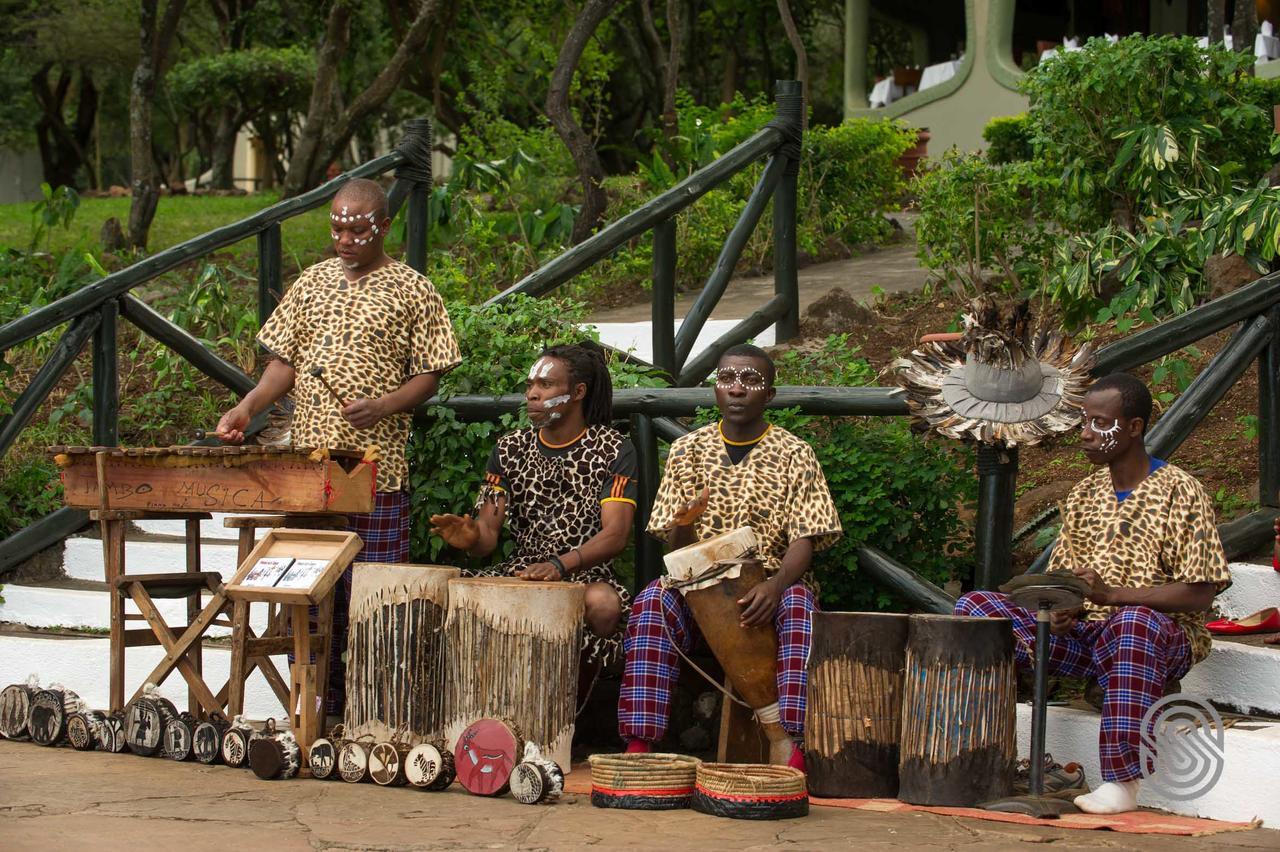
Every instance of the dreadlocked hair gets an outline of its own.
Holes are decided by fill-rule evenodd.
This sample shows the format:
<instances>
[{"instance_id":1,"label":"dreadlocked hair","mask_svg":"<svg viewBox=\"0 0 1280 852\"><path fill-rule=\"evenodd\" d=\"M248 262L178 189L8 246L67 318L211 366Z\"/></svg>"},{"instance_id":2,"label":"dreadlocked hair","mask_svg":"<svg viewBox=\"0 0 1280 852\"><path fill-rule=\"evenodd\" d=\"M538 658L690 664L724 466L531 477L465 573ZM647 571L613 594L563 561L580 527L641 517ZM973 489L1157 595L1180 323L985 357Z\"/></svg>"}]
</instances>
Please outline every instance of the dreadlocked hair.
<instances>
[{"instance_id":1,"label":"dreadlocked hair","mask_svg":"<svg viewBox=\"0 0 1280 852\"><path fill-rule=\"evenodd\" d=\"M612 421L612 384L603 349L595 341L585 340L577 344L569 344L546 347L539 356L560 360L567 365L572 386L582 382L586 385L586 393L583 400L583 414L587 425L609 425Z\"/></svg>"}]
</instances>

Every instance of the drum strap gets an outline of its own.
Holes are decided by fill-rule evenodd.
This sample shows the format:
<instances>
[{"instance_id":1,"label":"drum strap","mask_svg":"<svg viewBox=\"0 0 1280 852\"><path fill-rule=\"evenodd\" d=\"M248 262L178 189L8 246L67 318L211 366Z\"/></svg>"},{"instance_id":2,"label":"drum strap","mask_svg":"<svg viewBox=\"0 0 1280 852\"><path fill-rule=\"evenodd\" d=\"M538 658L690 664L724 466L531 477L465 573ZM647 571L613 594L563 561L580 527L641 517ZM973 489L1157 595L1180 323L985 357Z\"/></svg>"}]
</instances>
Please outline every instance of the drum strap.
<instances>
[{"instance_id":1,"label":"drum strap","mask_svg":"<svg viewBox=\"0 0 1280 852\"><path fill-rule=\"evenodd\" d=\"M777 719L766 719L762 714L772 709L776 717L779 706L775 703L769 708L763 708L759 712L725 688L709 675L688 656L674 639L664 617L661 621L664 632L674 648L689 666L710 684L731 700L753 712L763 724Z\"/></svg>"}]
</instances>

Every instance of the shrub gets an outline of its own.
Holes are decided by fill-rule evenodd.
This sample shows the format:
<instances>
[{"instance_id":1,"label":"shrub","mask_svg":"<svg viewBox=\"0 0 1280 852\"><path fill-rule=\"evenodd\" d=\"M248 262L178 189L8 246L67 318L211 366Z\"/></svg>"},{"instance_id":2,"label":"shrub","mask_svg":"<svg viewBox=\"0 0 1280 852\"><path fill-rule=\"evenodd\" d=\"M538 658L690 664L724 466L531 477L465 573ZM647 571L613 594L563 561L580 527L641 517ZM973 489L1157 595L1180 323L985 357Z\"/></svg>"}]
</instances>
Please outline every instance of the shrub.
<instances>
[{"instance_id":1,"label":"shrub","mask_svg":"<svg viewBox=\"0 0 1280 852\"><path fill-rule=\"evenodd\" d=\"M1030 118L1026 112L1015 116L1005 116L993 118L983 129L982 136L989 146L985 155L990 163L999 164L1031 160L1034 155L1032 140L1034 132Z\"/></svg>"},{"instance_id":2,"label":"shrub","mask_svg":"<svg viewBox=\"0 0 1280 852\"><path fill-rule=\"evenodd\" d=\"M1034 290L1043 283L1054 252L1052 217L1059 198L1058 183L1040 162L992 163L982 156L949 151L939 163L919 173L912 187L921 213L915 225L920 262L961 291L971 294L993 287L1007 291ZM997 277L993 282L986 277L993 271Z\"/></svg>"}]
</instances>

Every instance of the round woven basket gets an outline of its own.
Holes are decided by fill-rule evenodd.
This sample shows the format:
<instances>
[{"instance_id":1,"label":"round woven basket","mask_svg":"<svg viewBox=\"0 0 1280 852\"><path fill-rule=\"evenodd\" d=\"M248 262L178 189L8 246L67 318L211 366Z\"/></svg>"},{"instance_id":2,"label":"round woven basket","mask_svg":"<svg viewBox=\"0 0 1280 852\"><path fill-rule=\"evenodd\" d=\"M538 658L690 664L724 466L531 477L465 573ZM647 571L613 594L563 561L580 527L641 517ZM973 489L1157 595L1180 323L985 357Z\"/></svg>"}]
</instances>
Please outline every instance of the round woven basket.
<instances>
[{"instance_id":1,"label":"round woven basket","mask_svg":"<svg viewBox=\"0 0 1280 852\"><path fill-rule=\"evenodd\" d=\"M793 768L775 765L703 763L697 767L695 788L691 801L693 810L712 815L740 819L772 820L806 816L810 809L804 772Z\"/></svg>"},{"instance_id":2,"label":"round woven basket","mask_svg":"<svg viewBox=\"0 0 1280 852\"><path fill-rule=\"evenodd\" d=\"M697 770L701 763L698 759L682 755L657 753L638 754L610 754L590 756L592 787L591 801L595 807L646 810L662 810L688 808L694 791Z\"/></svg>"}]
</instances>

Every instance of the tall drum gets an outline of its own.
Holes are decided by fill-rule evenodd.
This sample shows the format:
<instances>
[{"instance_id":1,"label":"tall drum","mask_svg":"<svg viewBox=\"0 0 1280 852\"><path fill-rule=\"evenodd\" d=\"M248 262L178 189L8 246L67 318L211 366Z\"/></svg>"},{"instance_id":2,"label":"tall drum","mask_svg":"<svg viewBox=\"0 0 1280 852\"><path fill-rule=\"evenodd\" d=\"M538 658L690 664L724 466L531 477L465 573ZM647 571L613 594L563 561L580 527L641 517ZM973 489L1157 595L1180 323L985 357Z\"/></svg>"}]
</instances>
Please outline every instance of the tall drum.
<instances>
[{"instance_id":1,"label":"tall drum","mask_svg":"<svg viewBox=\"0 0 1280 852\"><path fill-rule=\"evenodd\" d=\"M357 563L353 568L346 669L345 738L354 739L367 735L378 741L396 739L418 742L438 738L444 723L445 666L444 634L449 582L461 575L457 568L424 565Z\"/></svg>"},{"instance_id":2,"label":"tall drum","mask_svg":"<svg viewBox=\"0 0 1280 852\"><path fill-rule=\"evenodd\" d=\"M904 689L898 799L914 804L965 807L1011 794L1016 758L1015 704L1016 686L1011 621L1004 619L935 615L911 615L909 624Z\"/></svg>"},{"instance_id":3,"label":"tall drum","mask_svg":"<svg viewBox=\"0 0 1280 852\"><path fill-rule=\"evenodd\" d=\"M899 614L814 612L812 623L812 641L807 667L808 681L805 743L809 793L814 796L858 798L895 797L898 791L899 746L902 716L902 694L909 616Z\"/></svg>"},{"instance_id":4,"label":"tall drum","mask_svg":"<svg viewBox=\"0 0 1280 852\"><path fill-rule=\"evenodd\" d=\"M484 717L511 719L526 739L535 743L543 754L568 769L574 726L579 658L583 625L585 586L576 583L527 581L511 578L485 577L450 581L446 652L448 662L446 743L454 743L470 723Z\"/></svg>"}]
</instances>

